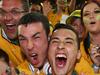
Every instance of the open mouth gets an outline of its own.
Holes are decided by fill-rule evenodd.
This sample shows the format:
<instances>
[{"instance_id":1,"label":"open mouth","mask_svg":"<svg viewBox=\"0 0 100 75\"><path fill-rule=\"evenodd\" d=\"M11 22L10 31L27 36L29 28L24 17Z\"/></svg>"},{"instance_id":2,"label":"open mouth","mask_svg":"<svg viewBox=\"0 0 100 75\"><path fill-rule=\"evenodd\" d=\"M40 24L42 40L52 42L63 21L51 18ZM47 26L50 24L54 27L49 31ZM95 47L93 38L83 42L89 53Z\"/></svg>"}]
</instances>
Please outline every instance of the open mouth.
<instances>
[{"instance_id":1,"label":"open mouth","mask_svg":"<svg viewBox=\"0 0 100 75\"><path fill-rule=\"evenodd\" d=\"M32 54L31 55L31 60L33 65L35 65L39 63L38 58L38 54L34 53Z\"/></svg>"},{"instance_id":2,"label":"open mouth","mask_svg":"<svg viewBox=\"0 0 100 75\"><path fill-rule=\"evenodd\" d=\"M37 59L37 54L33 53L31 57L34 57L32 58Z\"/></svg>"},{"instance_id":3,"label":"open mouth","mask_svg":"<svg viewBox=\"0 0 100 75\"><path fill-rule=\"evenodd\" d=\"M100 55L99 55L95 57L99 63L100 61Z\"/></svg>"},{"instance_id":4,"label":"open mouth","mask_svg":"<svg viewBox=\"0 0 100 75\"><path fill-rule=\"evenodd\" d=\"M96 22L90 22L90 24L96 24Z\"/></svg>"},{"instance_id":5,"label":"open mouth","mask_svg":"<svg viewBox=\"0 0 100 75\"><path fill-rule=\"evenodd\" d=\"M66 65L67 59L66 55L62 54L57 54L55 59L56 65L57 67L62 68Z\"/></svg>"},{"instance_id":6,"label":"open mouth","mask_svg":"<svg viewBox=\"0 0 100 75\"><path fill-rule=\"evenodd\" d=\"M17 26L15 24L6 24L7 29L13 29Z\"/></svg>"}]
</instances>

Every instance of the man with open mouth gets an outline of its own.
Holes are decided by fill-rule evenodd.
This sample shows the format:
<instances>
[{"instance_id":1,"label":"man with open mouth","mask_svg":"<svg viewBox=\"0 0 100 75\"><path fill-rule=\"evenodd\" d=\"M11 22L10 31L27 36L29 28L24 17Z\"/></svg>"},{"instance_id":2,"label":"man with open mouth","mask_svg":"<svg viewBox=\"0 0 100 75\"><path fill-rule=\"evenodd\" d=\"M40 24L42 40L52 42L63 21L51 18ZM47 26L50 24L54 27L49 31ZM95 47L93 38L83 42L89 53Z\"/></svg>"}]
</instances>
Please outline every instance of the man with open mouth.
<instances>
[{"instance_id":1,"label":"man with open mouth","mask_svg":"<svg viewBox=\"0 0 100 75\"><path fill-rule=\"evenodd\" d=\"M73 73L75 73L74 69L76 61L76 60L80 58L79 42L78 34L76 32L70 25L61 24L57 24L55 27L55 29L54 29L51 37L49 46L48 55L49 60L52 70L52 75L73 75Z\"/></svg>"},{"instance_id":2,"label":"man with open mouth","mask_svg":"<svg viewBox=\"0 0 100 75\"><path fill-rule=\"evenodd\" d=\"M47 74L45 75L49 74L47 72L49 66L47 62L47 57L46 59L47 55L48 43L49 27L49 22L47 18L43 15L39 13L35 12L33 13L29 13L23 16L20 20L18 24L19 25L18 28L18 33L19 41L22 51L25 56L27 60L27 61L23 63L23 64L19 66L19 68L21 71L25 71L26 74L31 75L33 75L31 74L35 75L37 74L35 73L42 74ZM37 69L37 73L36 71ZM33 74L34 72L35 74Z\"/></svg>"},{"instance_id":3,"label":"man with open mouth","mask_svg":"<svg viewBox=\"0 0 100 75\"><path fill-rule=\"evenodd\" d=\"M20 49L18 41L17 32L17 24L19 20L24 14L28 12L29 8L28 10L29 5L28 0L1 0L0 1L3 1L1 2L0 11L0 26L1 24L0 31L0 48L5 51L8 55L10 60L14 63L14 66L18 66L19 64L23 62L23 58L22 58Z\"/></svg>"}]
</instances>

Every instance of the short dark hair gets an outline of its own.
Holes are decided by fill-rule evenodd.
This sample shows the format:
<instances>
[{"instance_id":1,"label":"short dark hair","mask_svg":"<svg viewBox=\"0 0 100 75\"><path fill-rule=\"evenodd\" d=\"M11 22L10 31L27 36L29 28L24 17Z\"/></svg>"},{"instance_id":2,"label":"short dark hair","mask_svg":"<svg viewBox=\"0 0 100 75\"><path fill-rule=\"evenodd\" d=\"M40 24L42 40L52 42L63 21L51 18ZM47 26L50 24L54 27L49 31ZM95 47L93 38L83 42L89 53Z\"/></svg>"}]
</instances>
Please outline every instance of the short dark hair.
<instances>
[{"instance_id":1,"label":"short dark hair","mask_svg":"<svg viewBox=\"0 0 100 75\"><path fill-rule=\"evenodd\" d=\"M8 54L1 49L0 50L0 59L3 58L6 63L9 64L9 59Z\"/></svg>"},{"instance_id":2,"label":"short dark hair","mask_svg":"<svg viewBox=\"0 0 100 75\"><path fill-rule=\"evenodd\" d=\"M70 30L74 32L77 38L77 41L78 49L80 49L80 42L79 37L77 32L71 25L67 24L57 23L55 26L55 27L53 31L54 32L56 30L62 29L66 29Z\"/></svg>"},{"instance_id":3,"label":"short dark hair","mask_svg":"<svg viewBox=\"0 0 100 75\"><path fill-rule=\"evenodd\" d=\"M49 26L50 27L49 21L48 21L47 17L40 13L36 12L30 12L32 13L28 13L22 17L19 21L18 25L25 25L26 26L31 23L41 22L43 26L43 27L45 30L47 37L49 34L50 30Z\"/></svg>"}]
</instances>

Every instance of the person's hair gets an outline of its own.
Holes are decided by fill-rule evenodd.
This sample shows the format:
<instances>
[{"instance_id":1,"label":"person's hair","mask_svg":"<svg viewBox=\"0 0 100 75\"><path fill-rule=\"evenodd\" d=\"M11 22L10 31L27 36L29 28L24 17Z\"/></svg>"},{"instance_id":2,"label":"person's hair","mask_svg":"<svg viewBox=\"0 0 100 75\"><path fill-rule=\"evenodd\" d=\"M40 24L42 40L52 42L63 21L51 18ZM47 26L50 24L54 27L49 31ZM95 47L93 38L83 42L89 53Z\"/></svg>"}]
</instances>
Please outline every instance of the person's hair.
<instances>
[{"instance_id":1,"label":"person's hair","mask_svg":"<svg viewBox=\"0 0 100 75\"><path fill-rule=\"evenodd\" d=\"M76 39L78 47L79 50L80 48L80 42L79 37L77 32L71 25L67 24L57 23L55 26L55 27L53 31L53 32L60 29L67 29L73 31L75 34L77 39Z\"/></svg>"},{"instance_id":2,"label":"person's hair","mask_svg":"<svg viewBox=\"0 0 100 75\"><path fill-rule=\"evenodd\" d=\"M50 31L49 27L50 25L48 20L47 17L40 13L34 12L30 12L32 13L28 13L22 17L19 21L18 25L22 25L26 26L30 24L31 23L41 22L46 33L47 37L48 37Z\"/></svg>"},{"instance_id":3,"label":"person's hair","mask_svg":"<svg viewBox=\"0 0 100 75\"><path fill-rule=\"evenodd\" d=\"M90 47L90 36L88 32L87 31L86 38L84 40L84 45L86 53L89 54L88 50ZM100 7L100 4L98 2L94 1L90 2L89 2L83 5L85 6L82 7L81 14L81 22L83 26L85 29L86 31L85 25L84 27L83 17L83 13L84 7L91 3L95 3L96 4Z\"/></svg>"},{"instance_id":4,"label":"person's hair","mask_svg":"<svg viewBox=\"0 0 100 75\"><path fill-rule=\"evenodd\" d=\"M4 61L8 64L9 64L9 59L8 54L1 49L0 50L0 60L1 58L5 60Z\"/></svg>"},{"instance_id":5,"label":"person's hair","mask_svg":"<svg viewBox=\"0 0 100 75\"><path fill-rule=\"evenodd\" d=\"M21 0L21 1L23 5L23 9L27 12L29 11L29 0Z\"/></svg>"}]
</instances>

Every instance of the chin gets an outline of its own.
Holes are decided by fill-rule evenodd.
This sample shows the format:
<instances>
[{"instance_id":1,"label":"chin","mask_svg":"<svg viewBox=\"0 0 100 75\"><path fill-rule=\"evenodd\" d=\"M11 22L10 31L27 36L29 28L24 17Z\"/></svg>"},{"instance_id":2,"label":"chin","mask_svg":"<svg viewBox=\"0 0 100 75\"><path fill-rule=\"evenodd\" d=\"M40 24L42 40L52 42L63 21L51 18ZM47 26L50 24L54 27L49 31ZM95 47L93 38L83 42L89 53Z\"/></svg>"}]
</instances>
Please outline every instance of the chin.
<instances>
[{"instance_id":1,"label":"chin","mask_svg":"<svg viewBox=\"0 0 100 75\"><path fill-rule=\"evenodd\" d=\"M13 34L11 34L6 36L10 39L16 39L17 37L17 35Z\"/></svg>"}]
</instances>

